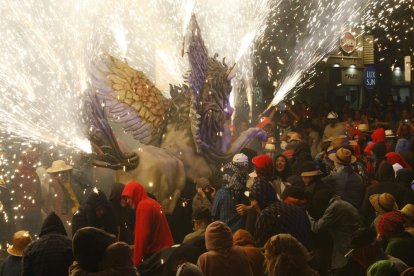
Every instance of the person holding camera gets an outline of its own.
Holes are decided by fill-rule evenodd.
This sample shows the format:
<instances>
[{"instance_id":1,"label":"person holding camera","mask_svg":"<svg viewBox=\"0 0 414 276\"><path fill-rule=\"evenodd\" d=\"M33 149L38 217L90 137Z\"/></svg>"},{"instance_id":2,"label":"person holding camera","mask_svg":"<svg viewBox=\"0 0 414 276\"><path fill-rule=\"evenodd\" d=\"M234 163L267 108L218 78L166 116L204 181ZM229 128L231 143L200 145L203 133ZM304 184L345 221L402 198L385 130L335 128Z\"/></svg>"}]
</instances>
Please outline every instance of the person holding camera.
<instances>
[{"instance_id":1,"label":"person holding camera","mask_svg":"<svg viewBox=\"0 0 414 276\"><path fill-rule=\"evenodd\" d=\"M208 179L203 177L197 180L196 183L197 194L194 197L192 203L192 209L193 211L199 209L206 208L211 211L212 205L212 201L215 194L215 189L211 185Z\"/></svg>"},{"instance_id":2,"label":"person holding camera","mask_svg":"<svg viewBox=\"0 0 414 276\"><path fill-rule=\"evenodd\" d=\"M410 113L408 112L409 111L405 109L403 110L402 111L402 118L399 123L398 126L396 133L399 139L404 138L408 140L414 135L414 126L410 118Z\"/></svg>"}]
</instances>

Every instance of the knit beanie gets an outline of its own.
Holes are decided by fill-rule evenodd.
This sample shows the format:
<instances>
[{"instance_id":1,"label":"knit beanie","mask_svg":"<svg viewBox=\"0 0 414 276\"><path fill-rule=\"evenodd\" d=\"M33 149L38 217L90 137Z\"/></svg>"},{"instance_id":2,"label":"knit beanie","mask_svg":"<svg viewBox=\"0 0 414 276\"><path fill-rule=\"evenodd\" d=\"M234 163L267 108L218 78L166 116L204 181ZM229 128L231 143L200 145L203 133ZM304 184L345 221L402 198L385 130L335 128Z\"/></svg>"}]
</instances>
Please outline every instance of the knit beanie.
<instances>
[{"instance_id":1,"label":"knit beanie","mask_svg":"<svg viewBox=\"0 0 414 276\"><path fill-rule=\"evenodd\" d=\"M233 245L233 240L232 233L229 227L223 222L219 221L215 221L207 226L205 234L205 238L206 248L209 251L213 250L214 251L229 250Z\"/></svg>"},{"instance_id":2,"label":"knit beanie","mask_svg":"<svg viewBox=\"0 0 414 276\"><path fill-rule=\"evenodd\" d=\"M367 276L399 276L398 270L395 267L394 263L388 260L380 260L371 265L367 270Z\"/></svg>"},{"instance_id":3,"label":"knit beanie","mask_svg":"<svg viewBox=\"0 0 414 276\"><path fill-rule=\"evenodd\" d=\"M271 175L273 167L273 162L272 158L269 155L263 154L257 156L252 159L252 160L253 165L254 163L255 169L258 175L269 176Z\"/></svg>"},{"instance_id":4,"label":"knit beanie","mask_svg":"<svg viewBox=\"0 0 414 276\"><path fill-rule=\"evenodd\" d=\"M85 227L78 230L75 234L73 238L72 244L73 252L75 258L79 264L81 268L90 272L96 272L99 270L99 266L102 260L105 251L108 246L115 242L116 239L115 236L108 233L100 229L92 227Z\"/></svg>"},{"instance_id":5,"label":"knit beanie","mask_svg":"<svg viewBox=\"0 0 414 276\"><path fill-rule=\"evenodd\" d=\"M179 276L203 276L203 274L199 267L197 265L187 262L182 264L178 267L176 275Z\"/></svg>"},{"instance_id":6,"label":"knit beanie","mask_svg":"<svg viewBox=\"0 0 414 276\"><path fill-rule=\"evenodd\" d=\"M399 234L404 232L404 225L405 219L403 215L401 213L397 212L390 212L383 214L380 218L377 224L377 228L378 234L384 237L389 237L394 235Z\"/></svg>"}]
</instances>

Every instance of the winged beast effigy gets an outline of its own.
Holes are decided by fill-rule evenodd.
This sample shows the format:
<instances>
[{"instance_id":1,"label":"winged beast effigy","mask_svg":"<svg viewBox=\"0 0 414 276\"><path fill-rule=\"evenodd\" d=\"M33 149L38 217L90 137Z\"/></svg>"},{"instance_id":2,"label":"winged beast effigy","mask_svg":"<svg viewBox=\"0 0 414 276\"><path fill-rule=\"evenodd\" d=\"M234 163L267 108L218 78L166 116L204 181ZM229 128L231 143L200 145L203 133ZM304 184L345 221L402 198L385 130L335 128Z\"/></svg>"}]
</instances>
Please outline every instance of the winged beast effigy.
<instances>
[{"instance_id":1,"label":"winged beast effigy","mask_svg":"<svg viewBox=\"0 0 414 276\"><path fill-rule=\"evenodd\" d=\"M200 30L194 15L190 23L191 32L188 43L187 53L191 70L185 75L185 83L178 86L170 84L171 99L167 99L143 73L130 67L127 63L111 56L101 56L91 69L92 80L87 107L88 118L92 126L90 136L93 145L95 157L94 165L117 170L117 180L124 183L134 179L140 181L148 191L155 195L167 211L172 212L187 179L196 179L200 177L210 177L220 164L228 160L254 138L266 139L266 135L261 129L251 128L241 134L239 138L232 143L227 123L231 117L233 110L229 102L231 90L232 67L227 66L224 59L220 61L217 54L210 58L203 41ZM137 140L137 148L130 153L122 151L107 119L118 123Z\"/></svg>"}]
</instances>

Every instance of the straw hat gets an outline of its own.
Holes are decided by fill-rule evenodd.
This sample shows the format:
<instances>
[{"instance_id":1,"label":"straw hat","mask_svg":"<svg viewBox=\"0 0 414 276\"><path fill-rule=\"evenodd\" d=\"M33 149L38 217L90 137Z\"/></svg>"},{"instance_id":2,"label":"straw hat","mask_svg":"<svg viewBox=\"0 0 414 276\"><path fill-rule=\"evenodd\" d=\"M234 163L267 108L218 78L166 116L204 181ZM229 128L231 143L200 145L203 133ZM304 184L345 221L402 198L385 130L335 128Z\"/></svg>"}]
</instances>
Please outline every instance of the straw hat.
<instances>
[{"instance_id":1,"label":"straw hat","mask_svg":"<svg viewBox=\"0 0 414 276\"><path fill-rule=\"evenodd\" d=\"M403 214L412 220L414 220L414 205L412 204L407 204L399 211Z\"/></svg>"},{"instance_id":2,"label":"straw hat","mask_svg":"<svg viewBox=\"0 0 414 276\"><path fill-rule=\"evenodd\" d=\"M302 172L300 176L306 176L304 177L320 175L323 173L319 170L319 168L314 162L308 161L309 162L304 162L302 169Z\"/></svg>"},{"instance_id":3,"label":"straw hat","mask_svg":"<svg viewBox=\"0 0 414 276\"><path fill-rule=\"evenodd\" d=\"M393 130L389 129L390 130L385 130L385 134L386 138L395 138L396 137L393 132Z\"/></svg>"},{"instance_id":4,"label":"straw hat","mask_svg":"<svg viewBox=\"0 0 414 276\"><path fill-rule=\"evenodd\" d=\"M387 193L382 193L384 194L374 194L369 197L369 200L371 204L377 212L382 212L380 213L395 211L393 210L398 210L398 207L395 201L395 199L391 194Z\"/></svg>"},{"instance_id":5,"label":"straw hat","mask_svg":"<svg viewBox=\"0 0 414 276\"><path fill-rule=\"evenodd\" d=\"M345 148L341 148L336 151L336 153L329 154L329 159L330 159L336 163L343 165L345 165L352 164L356 162L357 158L353 155L352 154L350 150Z\"/></svg>"},{"instance_id":6,"label":"straw hat","mask_svg":"<svg viewBox=\"0 0 414 276\"><path fill-rule=\"evenodd\" d=\"M55 160L57 161L53 161L52 166L46 170L48 174L49 173L54 173L61 172L65 171L72 170L73 167L69 165L66 164L65 161L61 160Z\"/></svg>"},{"instance_id":7,"label":"straw hat","mask_svg":"<svg viewBox=\"0 0 414 276\"><path fill-rule=\"evenodd\" d=\"M20 257L23 256L23 251L26 247L32 240L32 239L28 231L19 231L15 233L14 232L12 243L12 245L7 248L7 252L11 255Z\"/></svg>"},{"instance_id":8,"label":"straw hat","mask_svg":"<svg viewBox=\"0 0 414 276\"><path fill-rule=\"evenodd\" d=\"M346 145L349 145L349 141L347 137L348 136L342 135L340 136L339 136L331 138L331 143L330 147L328 147L327 151L329 152L333 150L337 149Z\"/></svg>"},{"instance_id":9,"label":"straw hat","mask_svg":"<svg viewBox=\"0 0 414 276\"><path fill-rule=\"evenodd\" d=\"M362 132L368 132L369 128L367 124L359 124L358 126L358 130Z\"/></svg>"}]
</instances>

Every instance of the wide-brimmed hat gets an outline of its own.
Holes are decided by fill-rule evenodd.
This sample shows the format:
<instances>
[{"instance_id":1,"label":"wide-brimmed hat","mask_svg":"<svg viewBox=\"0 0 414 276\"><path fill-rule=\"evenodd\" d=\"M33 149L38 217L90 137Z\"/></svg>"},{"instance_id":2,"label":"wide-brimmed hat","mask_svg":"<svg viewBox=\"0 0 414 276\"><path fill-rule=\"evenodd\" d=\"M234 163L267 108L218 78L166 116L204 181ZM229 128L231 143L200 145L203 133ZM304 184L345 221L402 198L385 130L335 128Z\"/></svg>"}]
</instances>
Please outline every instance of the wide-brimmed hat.
<instances>
[{"instance_id":1,"label":"wide-brimmed hat","mask_svg":"<svg viewBox=\"0 0 414 276\"><path fill-rule=\"evenodd\" d=\"M358 126L358 130L362 132L368 132L369 128L370 127L366 124L359 124Z\"/></svg>"},{"instance_id":2,"label":"wide-brimmed hat","mask_svg":"<svg viewBox=\"0 0 414 276\"><path fill-rule=\"evenodd\" d=\"M330 138L331 140L331 144L328 148L327 151L329 152L347 145L349 145L349 141L347 137L348 136L343 135L339 136Z\"/></svg>"},{"instance_id":3,"label":"wide-brimmed hat","mask_svg":"<svg viewBox=\"0 0 414 276\"><path fill-rule=\"evenodd\" d=\"M61 160L55 160L57 161L53 161L52 166L46 170L48 174L49 173L55 173L71 170L74 168L71 166L66 164L65 161Z\"/></svg>"},{"instance_id":4,"label":"wide-brimmed hat","mask_svg":"<svg viewBox=\"0 0 414 276\"><path fill-rule=\"evenodd\" d=\"M7 248L7 252L11 255L20 257L23 256L23 251L26 247L32 240L32 239L28 231L19 231L15 233L14 232L12 243L12 245Z\"/></svg>"},{"instance_id":5,"label":"wide-brimmed hat","mask_svg":"<svg viewBox=\"0 0 414 276\"><path fill-rule=\"evenodd\" d=\"M343 165L346 165L355 163L357 160L357 159L352 153L349 149L343 148L339 148L336 152L329 155L329 159L330 159L336 163Z\"/></svg>"},{"instance_id":6,"label":"wide-brimmed hat","mask_svg":"<svg viewBox=\"0 0 414 276\"><path fill-rule=\"evenodd\" d=\"M380 213L395 211L393 210L398 210L398 207L395 201L395 199L392 194L386 193L382 193L384 194L374 194L369 197L369 200L371 204L377 212L382 212Z\"/></svg>"},{"instance_id":7,"label":"wide-brimmed hat","mask_svg":"<svg viewBox=\"0 0 414 276\"><path fill-rule=\"evenodd\" d=\"M338 119L338 114L336 112L332 111L328 113L327 118L328 119Z\"/></svg>"},{"instance_id":8,"label":"wide-brimmed hat","mask_svg":"<svg viewBox=\"0 0 414 276\"><path fill-rule=\"evenodd\" d=\"M301 175L299 176L306 176L304 177L311 176L321 175L322 173L319 168L315 163L311 161L307 161L309 162L304 162L301 171Z\"/></svg>"},{"instance_id":9,"label":"wide-brimmed hat","mask_svg":"<svg viewBox=\"0 0 414 276\"><path fill-rule=\"evenodd\" d=\"M395 138L396 137L393 132L393 130L389 129L390 130L385 130L385 134L386 138Z\"/></svg>"},{"instance_id":10,"label":"wide-brimmed hat","mask_svg":"<svg viewBox=\"0 0 414 276\"><path fill-rule=\"evenodd\" d=\"M412 204L407 204L399 211L403 214L412 220L414 220L414 205Z\"/></svg>"}]
</instances>

